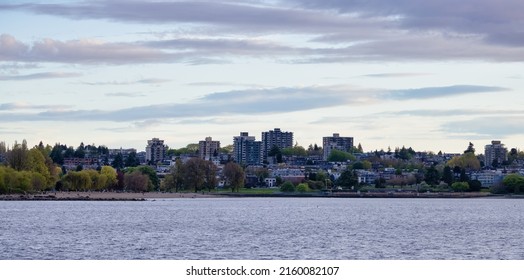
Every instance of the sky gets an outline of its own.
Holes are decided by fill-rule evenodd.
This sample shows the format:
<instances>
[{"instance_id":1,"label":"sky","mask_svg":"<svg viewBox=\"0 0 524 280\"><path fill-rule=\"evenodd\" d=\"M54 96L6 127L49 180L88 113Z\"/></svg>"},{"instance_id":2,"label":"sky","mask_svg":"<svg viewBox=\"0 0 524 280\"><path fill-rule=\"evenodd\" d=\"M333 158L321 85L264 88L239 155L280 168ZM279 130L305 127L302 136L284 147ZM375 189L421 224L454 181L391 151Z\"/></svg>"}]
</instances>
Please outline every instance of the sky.
<instances>
[{"instance_id":1,"label":"sky","mask_svg":"<svg viewBox=\"0 0 524 280\"><path fill-rule=\"evenodd\" d=\"M261 140L261 132L277 128L294 133L295 142L305 147L311 144L322 144L322 137L338 133L342 136L351 137L367 151L406 146L421 151L463 152L471 141L479 152L493 140L500 140L509 148L524 149L524 30L524 2L520 0L425 0L322 0L106 1L4 1L0 4L0 140L9 144L26 139L29 145L61 143L76 147L81 143L145 150L148 138L161 138L172 148L180 148L209 136L225 145L232 144L234 137L245 131Z\"/></svg>"}]
</instances>

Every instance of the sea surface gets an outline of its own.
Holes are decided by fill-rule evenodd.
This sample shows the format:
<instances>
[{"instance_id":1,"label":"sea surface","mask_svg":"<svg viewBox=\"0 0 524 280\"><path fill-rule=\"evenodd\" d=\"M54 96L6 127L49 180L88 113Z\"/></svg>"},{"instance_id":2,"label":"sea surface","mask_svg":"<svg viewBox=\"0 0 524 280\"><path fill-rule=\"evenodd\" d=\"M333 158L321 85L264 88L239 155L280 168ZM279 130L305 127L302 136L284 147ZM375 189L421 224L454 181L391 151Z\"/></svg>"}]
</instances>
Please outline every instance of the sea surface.
<instances>
[{"instance_id":1,"label":"sea surface","mask_svg":"<svg viewBox=\"0 0 524 280\"><path fill-rule=\"evenodd\" d=\"M476 259L524 259L524 199L445 199L305 198L212 198L190 199L176 199L137 201L0 201L0 259L85 259L94 260L168 259L172 260L243 259L296 259L381 260L400 259L405 260Z\"/></svg>"}]
</instances>

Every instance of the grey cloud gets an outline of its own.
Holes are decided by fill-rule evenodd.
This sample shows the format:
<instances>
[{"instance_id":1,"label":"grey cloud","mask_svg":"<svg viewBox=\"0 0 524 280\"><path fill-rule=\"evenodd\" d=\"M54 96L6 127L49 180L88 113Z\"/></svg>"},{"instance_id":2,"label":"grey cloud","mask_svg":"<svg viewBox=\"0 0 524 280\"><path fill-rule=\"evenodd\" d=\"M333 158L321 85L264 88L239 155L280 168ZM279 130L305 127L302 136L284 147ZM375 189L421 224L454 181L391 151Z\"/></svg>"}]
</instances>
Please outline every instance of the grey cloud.
<instances>
[{"instance_id":1,"label":"grey cloud","mask_svg":"<svg viewBox=\"0 0 524 280\"><path fill-rule=\"evenodd\" d=\"M119 85L123 85L144 84L159 84L164 83L172 81L168 79L152 78L147 78L145 79L126 81L109 81L89 82L83 82L83 84L96 86Z\"/></svg>"},{"instance_id":2,"label":"grey cloud","mask_svg":"<svg viewBox=\"0 0 524 280\"><path fill-rule=\"evenodd\" d=\"M356 61L458 60L524 61L524 49L520 48L524 43L521 12L524 8L524 4L519 0L494 1L488 0L466 0L459 3L451 0L435 1L402 0L398 1L381 0L363 1L350 0L346 1L334 0L321 1L303 0L290 0L273 2L262 1L241 3L230 1L198 2L183 1L171 2L124 1L102 1L71 4L37 4L1 5L0 9L14 9L75 19L102 19L131 22L167 24L178 23L188 30L182 34L204 34L212 39L183 38L153 42L92 44L84 41L59 42L48 39L35 43L32 47L6 37L0 52L0 60L73 62L78 63L110 63L114 64L175 61L194 65L228 63L230 56L246 55L271 57L277 56L278 61L288 63L344 63ZM253 33L274 35L289 34L305 35L304 40L324 43L330 47L320 48L294 47L271 42L257 42L250 40L239 40L223 39L248 35ZM67 50L73 45L81 51L73 55ZM54 55L49 49L55 49L60 52Z\"/></svg>"},{"instance_id":3,"label":"grey cloud","mask_svg":"<svg viewBox=\"0 0 524 280\"><path fill-rule=\"evenodd\" d=\"M214 93L189 103L183 104L162 104L137 107L112 111L92 110L72 110L68 111L58 110L51 110L33 114L0 114L1 119L12 121L22 121L26 120L39 121L85 121L115 121L120 122L150 120L148 119L190 118L206 116L220 116L253 114L257 115L264 114L290 112L336 106L352 102L350 93L342 90L325 87L312 87L308 88L283 88L235 91Z\"/></svg>"},{"instance_id":4,"label":"grey cloud","mask_svg":"<svg viewBox=\"0 0 524 280\"><path fill-rule=\"evenodd\" d=\"M34 63L21 63L16 62L12 63L6 63L0 64L0 72L2 72L8 74L15 75L19 74L19 70L23 70L40 68L40 66Z\"/></svg>"},{"instance_id":5,"label":"grey cloud","mask_svg":"<svg viewBox=\"0 0 524 280\"><path fill-rule=\"evenodd\" d=\"M106 93L105 96L112 97L141 97L146 96L145 94L137 93Z\"/></svg>"},{"instance_id":6,"label":"grey cloud","mask_svg":"<svg viewBox=\"0 0 524 280\"><path fill-rule=\"evenodd\" d=\"M424 73L377 73L375 74L370 74L362 75L361 77L380 78L391 78L408 77L421 76L430 75L432 74Z\"/></svg>"},{"instance_id":7,"label":"grey cloud","mask_svg":"<svg viewBox=\"0 0 524 280\"><path fill-rule=\"evenodd\" d=\"M217 39L213 38L207 39L200 39L181 38L177 39L159 41L148 43L152 46L164 48L173 48L179 51L185 50L197 52L204 55L209 54L214 55L218 54L223 55L227 54L240 55L261 55L265 56L276 55L294 55L308 53L315 53L314 49L290 47L277 44L273 42L260 40L240 39Z\"/></svg>"},{"instance_id":8,"label":"grey cloud","mask_svg":"<svg viewBox=\"0 0 524 280\"><path fill-rule=\"evenodd\" d=\"M429 109L427 110L408 110L393 112L385 112L381 114L384 115L396 116L403 115L407 116L428 117L443 117L472 116L499 116L524 116L524 111L508 110L487 110L483 109L477 110L458 109L452 110L433 110Z\"/></svg>"},{"instance_id":9,"label":"grey cloud","mask_svg":"<svg viewBox=\"0 0 524 280\"><path fill-rule=\"evenodd\" d=\"M451 96L474 93L496 92L508 90L506 88L498 87L483 86L471 85L454 85L456 86L438 87L431 87L414 89L398 90L394 90L387 93L382 96L386 98L398 100L415 99L423 99L441 97Z\"/></svg>"},{"instance_id":10,"label":"grey cloud","mask_svg":"<svg viewBox=\"0 0 524 280\"><path fill-rule=\"evenodd\" d=\"M262 115L274 113L284 113L339 106L382 102L389 100L423 99L444 97L452 95L504 90L502 88L466 85L461 86L439 87L391 91L371 89L357 89L345 86L301 87L288 87L264 89L252 89L213 93L188 103L182 104L161 104L129 108L112 111L90 110L65 111L61 110L51 110L34 114L0 114L1 118L9 121L36 120L71 121L114 121L118 122L137 121L156 119L167 119L234 116L235 115Z\"/></svg>"},{"instance_id":11,"label":"grey cloud","mask_svg":"<svg viewBox=\"0 0 524 280\"><path fill-rule=\"evenodd\" d=\"M72 106L58 105L36 105L27 103L23 102L25 103L4 103L0 104L0 111L5 111L26 110L61 110L70 109L71 107Z\"/></svg>"},{"instance_id":12,"label":"grey cloud","mask_svg":"<svg viewBox=\"0 0 524 280\"><path fill-rule=\"evenodd\" d=\"M173 61L177 59L175 55L164 52L160 50L135 44L127 43L110 43L93 40L83 40L61 41L50 39L45 39L35 42L30 46L19 41L13 36L3 33L0 37L0 61L41 62L85 63L90 64L100 63L109 64L115 64L164 62Z\"/></svg>"},{"instance_id":13,"label":"grey cloud","mask_svg":"<svg viewBox=\"0 0 524 280\"><path fill-rule=\"evenodd\" d=\"M8 76L0 75L0 81L7 81L11 80L16 81L18 80L23 81L27 80L44 79L65 78L79 77L83 75L79 73L75 73L53 72L44 72L42 73L37 73L25 75L12 75Z\"/></svg>"},{"instance_id":14,"label":"grey cloud","mask_svg":"<svg viewBox=\"0 0 524 280\"><path fill-rule=\"evenodd\" d=\"M520 135L524 134L522 127L522 123L524 123L524 115L519 117L514 117L510 118L504 117L480 117L469 120L448 122L442 126L442 130L448 133L465 134L469 134L486 137L494 139L515 135Z\"/></svg>"},{"instance_id":15,"label":"grey cloud","mask_svg":"<svg viewBox=\"0 0 524 280\"><path fill-rule=\"evenodd\" d=\"M275 30L303 30L309 32L321 31L327 28L333 30L346 28L352 23L352 19L347 17L333 17L332 14L288 7L281 8L261 3L254 5L229 1L197 2L188 1L166 2L131 1L98 1L79 4L37 4L1 5L0 9L12 9L29 11L39 14L60 16L75 19L105 19L132 22L149 23L191 23L215 25L232 26L246 30L263 29L260 31Z\"/></svg>"},{"instance_id":16,"label":"grey cloud","mask_svg":"<svg viewBox=\"0 0 524 280\"><path fill-rule=\"evenodd\" d=\"M391 1L387 0L360 1L356 0L327 0L323 1L305 0L295 0L295 2L310 8L335 10L342 14L357 13L361 16L370 18L385 17L392 17L396 19L402 28L410 30L432 30L447 33L475 34L483 36L486 42L497 44L504 44L512 46L522 46L524 42L524 36L521 28L522 22L522 10L524 10L524 2L517 0L494 1L488 0L466 0L458 2L451 0L428 1L408 0Z\"/></svg>"}]
</instances>

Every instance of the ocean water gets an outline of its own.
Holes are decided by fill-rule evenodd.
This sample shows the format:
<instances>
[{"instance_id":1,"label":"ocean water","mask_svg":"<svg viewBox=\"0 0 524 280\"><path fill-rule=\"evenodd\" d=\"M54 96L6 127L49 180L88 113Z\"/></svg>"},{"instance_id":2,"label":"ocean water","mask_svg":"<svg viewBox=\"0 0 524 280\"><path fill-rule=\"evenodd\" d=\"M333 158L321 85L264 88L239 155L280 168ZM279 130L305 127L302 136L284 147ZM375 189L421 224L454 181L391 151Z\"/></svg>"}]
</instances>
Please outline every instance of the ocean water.
<instances>
[{"instance_id":1,"label":"ocean water","mask_svg":"<svg viewBox=\"0 0 524 280\"><path fill-rule=\"evenodd\" d=\"M175 260L240 259L327 259L353 260L358 259L374 260L507 259L524 260L524 200L514 199L368 199L336 198L204 198L200 199L177 199L134 201L0 201L0 259L87 259L92 260L171 259Z\"/></svg>"}]
</instances>

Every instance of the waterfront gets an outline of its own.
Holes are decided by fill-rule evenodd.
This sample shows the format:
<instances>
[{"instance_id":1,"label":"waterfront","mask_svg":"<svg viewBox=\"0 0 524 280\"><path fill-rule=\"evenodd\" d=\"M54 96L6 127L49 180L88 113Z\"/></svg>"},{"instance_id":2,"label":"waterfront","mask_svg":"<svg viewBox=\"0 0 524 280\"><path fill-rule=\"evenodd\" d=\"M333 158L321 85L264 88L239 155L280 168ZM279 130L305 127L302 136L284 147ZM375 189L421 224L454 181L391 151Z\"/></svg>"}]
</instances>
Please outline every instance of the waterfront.
<instances>
[{"instance_id":1,"label":"waterfront","mask_svg":"<svg viewBox=\"0 0 524 280\"><path fill-rule=\"evenodd\" d=\"M0 248L0 259L342 259L524 259L523 233L521 227L524 222L524 199L396 199L271 198L198 198L194 199L167 199L139 201L0 201Z\"/></svg>"}]
</instances>

